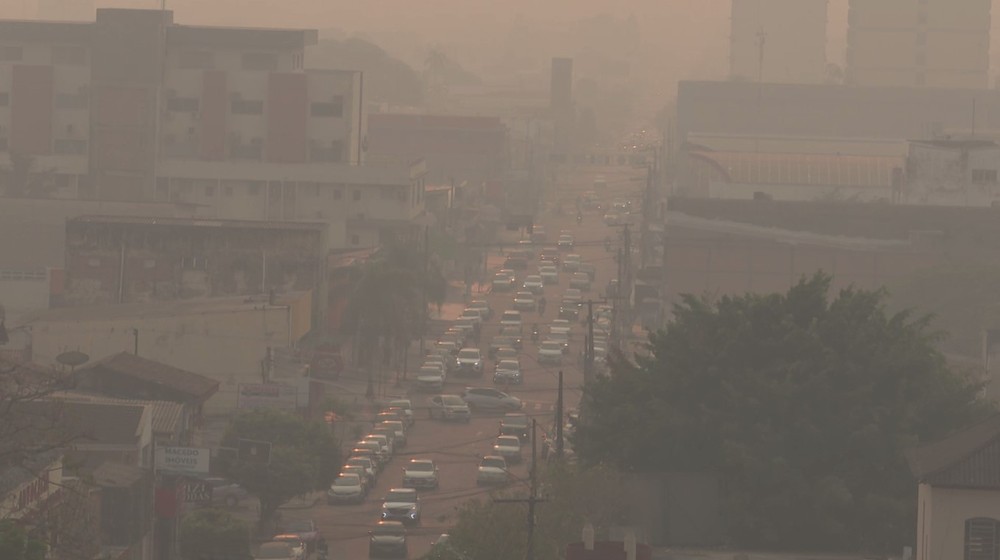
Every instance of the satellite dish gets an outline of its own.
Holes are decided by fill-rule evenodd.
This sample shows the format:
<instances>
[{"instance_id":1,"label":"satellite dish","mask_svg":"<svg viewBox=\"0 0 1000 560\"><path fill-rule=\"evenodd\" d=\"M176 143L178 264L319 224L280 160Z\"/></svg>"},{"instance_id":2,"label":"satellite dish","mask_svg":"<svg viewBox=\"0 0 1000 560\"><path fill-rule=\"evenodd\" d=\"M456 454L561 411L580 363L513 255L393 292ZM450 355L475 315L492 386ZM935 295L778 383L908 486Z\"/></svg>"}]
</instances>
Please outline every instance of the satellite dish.
<instances>
[{"instance_id":1,"label":"satellite dish","mask_svg":"<svg viewBox=\"0 0 1000 560\"><path fill-rule=\"evenodd\" d=\"M74 350L61 353L56 357L56 361L61 364L73 368L87 363L90 359L89 355L79 351Z\"/></svg>"}]
</instances>

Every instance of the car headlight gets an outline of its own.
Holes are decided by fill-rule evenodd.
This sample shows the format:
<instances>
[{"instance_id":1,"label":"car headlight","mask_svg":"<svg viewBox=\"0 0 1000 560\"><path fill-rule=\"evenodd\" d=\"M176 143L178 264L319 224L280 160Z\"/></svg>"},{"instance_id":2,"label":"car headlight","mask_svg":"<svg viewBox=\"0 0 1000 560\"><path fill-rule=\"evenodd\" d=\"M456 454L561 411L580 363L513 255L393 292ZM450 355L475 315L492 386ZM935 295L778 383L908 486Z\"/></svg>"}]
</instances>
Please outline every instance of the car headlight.
<instances>
[{"instance_id":1,"label":"car headlight","mask_svg":"<svg viewBox=\"0 0 1000 560\"><path fill-rule=\"evenodd\" d=\"M388 512L386 511L382 511L381 516L383 519L388 517Z\"/></svg>"},{"instance_id":2,"label":"car headlight","mask_svg":"<svg viewBox=\"0 0 1000 560\"><path fill-rule=\"evenodd\" d=\"M415 519L416 517L416 513L415 511L411 511L409 515L409 516L411 519Z\"/></svg>"}]
</instances>

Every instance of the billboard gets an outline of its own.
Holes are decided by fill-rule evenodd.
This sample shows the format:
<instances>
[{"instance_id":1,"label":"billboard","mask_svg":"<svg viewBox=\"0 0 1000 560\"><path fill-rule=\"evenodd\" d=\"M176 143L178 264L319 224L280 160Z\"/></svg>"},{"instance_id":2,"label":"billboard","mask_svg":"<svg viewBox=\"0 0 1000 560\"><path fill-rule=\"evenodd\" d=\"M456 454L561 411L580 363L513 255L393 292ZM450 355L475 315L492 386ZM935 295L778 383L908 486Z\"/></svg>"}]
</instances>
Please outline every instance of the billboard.
<instances>
[{"instance_id":1,"label":"billboard","mask_svg":"<svg viewBox=\"0 0 1000 560\"><path fill-rule=\"evenodd\" d=\"M271 383L244 383L238 385L237 408L242 409L265 408L288 409L295 409L298 405L298 391L296 387Z\"/></svg>"},{"instance_id":2,"label":"billboard","mask_svg":"<svg viewBox=\"0 0 1000 560\"><path fill-rule=\"evenodd\" d=\"M180 447L165 446L156 448L155 453L155 465L158 470L177 473L208 474L210 462L210 450L206 448Z\"/></svg>"}]
</instances>

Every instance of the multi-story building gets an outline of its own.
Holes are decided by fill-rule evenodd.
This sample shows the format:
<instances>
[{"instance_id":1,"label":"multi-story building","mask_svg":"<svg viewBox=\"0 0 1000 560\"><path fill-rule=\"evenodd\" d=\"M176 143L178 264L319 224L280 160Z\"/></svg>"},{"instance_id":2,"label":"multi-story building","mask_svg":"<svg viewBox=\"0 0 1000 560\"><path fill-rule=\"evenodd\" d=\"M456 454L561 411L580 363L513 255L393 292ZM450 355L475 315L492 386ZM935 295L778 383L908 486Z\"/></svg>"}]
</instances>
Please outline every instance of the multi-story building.
<instances>
[{"instance_id":1,"label":"multi-story building","mask_svg":"<svg viewBox=\"0 0 1000 560\"><path fill-rule=\"evenodd\" d=\"M821 83L826 77L827 0L732 0L730 44L730 75L733 79L777 83Z\"/></svg>"},{"instance_id":2,"label":"multi-story building","mask_svg":"<svg viewBox=\"0 0 1000 560\"><path fill-rule=\"evenodd\" d=\"M236 219L324 220L345 225L330 228L332 247L368 244L387 228L408 223L422 212L422 167L411 163L364 166L365 126L361 72L304 69L304 49L318 40L316 30L262 29L190 26L174 23L171 11L99 8L95 22L0 21L0 167L9 169L0 178L8 196L40 196L109 201L167 201L200 206L202 215ZM365 209L350 208L350 217L338 216L349 197ZM306 199L308 210L301 212L289 201ZM382 199L392 199L392 204L372 203Z\"/></svg>"},{"instance_id":3,"label":"multi-story building","mask_svg":"<svg viewBox=\"0 0 1000 560\"><path fill-rule=\"evenodd\" d=\"M991 9L991 0L882 0L875 2L864 0L850 0L848 20L847 83L854 85L893 86L986 89L988 85Z\"/></svg>"}]
</instances>

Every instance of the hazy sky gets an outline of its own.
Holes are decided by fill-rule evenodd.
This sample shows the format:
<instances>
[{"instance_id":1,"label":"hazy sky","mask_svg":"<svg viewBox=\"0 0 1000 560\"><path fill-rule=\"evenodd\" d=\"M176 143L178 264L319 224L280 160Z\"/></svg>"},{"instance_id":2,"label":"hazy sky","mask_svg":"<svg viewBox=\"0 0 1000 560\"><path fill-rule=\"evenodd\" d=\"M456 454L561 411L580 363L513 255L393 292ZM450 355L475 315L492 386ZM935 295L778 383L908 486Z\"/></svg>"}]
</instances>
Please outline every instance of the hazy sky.
<instances>
[{"instance_id":1,"label":"hazy sky","mask_svg":"<svg viewBox=\"0 0 1000 560\"><path fill-rule=\"evenodd\" d=\"M474 57L478 51L491 52L516 19L549 22L556 31L581 18L607 13L623 18L635 13L643 41L656 51L651 58L660 62L662 67L649 70L659 74L670 74L668 81L687 78L724 78L727 72L729 14L731 0L504 0L279 0L166 0L168 9L175 10L175 20L181 23L246 26L300 27L341 30L371 37L392 53L412 63L431 43L448 47L453 58ZM35 18L39 1L72 3L90 2L100 6L127 7L159 7L159 0L0 0L0 18ZM842 64L844 56L847 0L830 0L828 43L828 60ZM539 51L539 64L560 53ZM1000 59L994 47L994 68Z\"/></svg>"}]
</instances>

